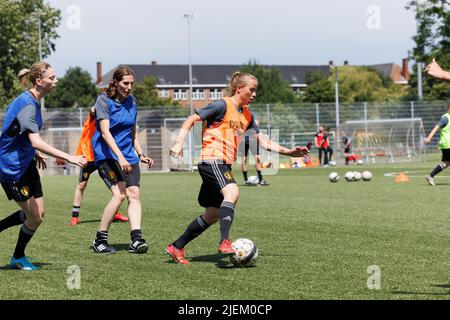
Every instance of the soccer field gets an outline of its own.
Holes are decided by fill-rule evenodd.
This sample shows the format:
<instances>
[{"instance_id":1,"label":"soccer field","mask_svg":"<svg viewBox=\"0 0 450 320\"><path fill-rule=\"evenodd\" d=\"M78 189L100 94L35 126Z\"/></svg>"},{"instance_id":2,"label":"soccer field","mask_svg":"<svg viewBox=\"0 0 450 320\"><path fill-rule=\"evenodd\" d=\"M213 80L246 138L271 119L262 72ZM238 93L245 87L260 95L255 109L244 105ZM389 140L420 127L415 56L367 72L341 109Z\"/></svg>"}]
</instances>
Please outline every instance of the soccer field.
<instances>
[{"instance_id":1,"label":"soccer field","mask_svg":"<svg viewBox=\"0 0 450 320\"><path fill-rule=\"evenodd\" d=\"M450 295L450 214L446 200L450 190L450 178L445 171L436 178L437 185L431 188L423 177L436 165L438 161L426 163L281 170L276 176L267 176L269 187L240 187L240 196L231 233L233 239L244 237L252 239L259 248L260 258L256 266L251 268L233 268L227 257L216 254L219 238L218 223L186 247L190 266L175 265L164 252L165 246L178 237L192 220L202 212L196 200L201 180L198 173L143 174L141 178L143 211L143 236L151 246L147 255L128 254L129 224L113 223L108 241L120 251L114 255L95 255L90 247L99 224L101 213L110 195L97 175L93 175L86 191L81 213L82 224L74 227L69 226L73 193L77 177L42 177L46 202L46 215L43 223L25 251L42 270L26 272L9 269L9 262L20 228L15 227L0 233L2 248L0 255L0 299L284 299L448 299ZM346 182L342 177L347 170L367 170L375 175L371 182ZM384 173L406 171L411 179L409 183L396 184L393 177L386 177ZM3 195L1 219L17 210L17 206ZM80 268L80 289L70 289L70 268ZM330 183L327 175L332 171L340 172L341 180L337 183ZM367 285L379 274L379 290ZM238 182L242 185L242 175L238 167L233 171ZM381 273L367 273L376 269Z\"/></svg>"}]
</instances>

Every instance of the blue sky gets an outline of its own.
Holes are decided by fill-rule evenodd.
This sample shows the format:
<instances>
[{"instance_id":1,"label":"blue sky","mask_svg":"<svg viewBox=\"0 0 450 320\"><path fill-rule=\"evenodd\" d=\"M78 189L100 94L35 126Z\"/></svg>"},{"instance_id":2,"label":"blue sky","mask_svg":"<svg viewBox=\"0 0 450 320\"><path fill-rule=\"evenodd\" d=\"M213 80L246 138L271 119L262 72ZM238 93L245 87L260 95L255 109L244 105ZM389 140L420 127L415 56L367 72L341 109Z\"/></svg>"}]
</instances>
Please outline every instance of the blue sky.
<instances>
[{"instance_id":1,"label":"blue sky","mask_svg":"<svg viewBox=\"0 0 450 320\"><path fill-rule=\"evenodd\" d=\"M374 64L391 62L400 64L414 45L412 38L416 30L414 12L404 9L407 0L313 0L230 0L226 1L208 0L78 0L49 0L50 5L61 10L63 18L58 32L61 37L56 42L56 50L48 59L61 77L70 66L79 66L88 71L95 77L97 61L102 61L104 74L119 64L147 64L154 60L161 64L188 64L188 36L187 19L183 18L183 14L189 13L194 15L191 24L192 64L240 64L254 58L261 64L291 64L322 65L333 59L338 66L348 59L350 64Z\"/></svg>"}]
</instances>

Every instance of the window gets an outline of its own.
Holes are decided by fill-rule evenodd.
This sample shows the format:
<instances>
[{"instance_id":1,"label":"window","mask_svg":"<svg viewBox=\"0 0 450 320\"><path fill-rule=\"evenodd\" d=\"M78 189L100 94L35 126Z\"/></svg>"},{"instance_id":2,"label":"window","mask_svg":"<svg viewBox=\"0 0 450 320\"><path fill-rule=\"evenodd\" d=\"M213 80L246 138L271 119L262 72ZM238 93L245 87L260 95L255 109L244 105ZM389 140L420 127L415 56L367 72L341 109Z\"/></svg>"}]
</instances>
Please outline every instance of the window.
<instances>
[{"instance_id":1,"label":"window","mask_svg":"<svg viewBox=\"0 0 450 320\"><path fill-rule=\"evenodd\" d=\"M193 90L192 95L192 99L195 100L203 100L205 99L204 90L200 89L195 89L197 90Z\"/></svg>"},{"instance_id":2,"label":"window","mask_svg":"<svg viewBox=\"0 0 450 320\"><path fill-rule=\"evenodd\" d=\"M222 95L222 90L220 89L214 89L212 90L211 88L209 96L211 100L217 100L222 98L223 94Z\"/></svg>"},{"instance_id":3,"label":"window","mask_svg":"<svg viewBox=\"0 0 450 320\"><path fill-rule=\"evenodd\" d=\"M186 90L184 90L178 89L180 90L175 90L174 93L174 100L187 100L187 95Z\"/></svg>"},{"instance_id":4,"label":"window","mask_svg":"<svg viewBox=\"0 0 450 320\"><path fill-rule=\"evenodd\" d=\"M158 96L161 98L167 98L169 97L169 93L168 90L164 89L158 91Z\"/></svg>"}]
</instances>

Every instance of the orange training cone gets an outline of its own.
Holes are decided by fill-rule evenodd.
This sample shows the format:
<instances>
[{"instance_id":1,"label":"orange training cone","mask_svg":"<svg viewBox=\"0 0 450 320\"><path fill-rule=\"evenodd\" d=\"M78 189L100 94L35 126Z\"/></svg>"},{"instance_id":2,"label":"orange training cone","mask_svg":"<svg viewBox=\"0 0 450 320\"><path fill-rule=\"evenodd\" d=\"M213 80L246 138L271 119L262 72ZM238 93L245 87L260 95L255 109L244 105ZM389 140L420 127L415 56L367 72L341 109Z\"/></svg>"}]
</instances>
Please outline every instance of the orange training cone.
<instances>
[{"instance_id":1,"label":"orange training cone","mask_svg":"<svg viewBox=\"0 0 450 320\"><path fill-rule=\"evenodd\" d=\"M397 176L395 180L396 183L409 182L410 179L409 178L405 173L401 173L398 175Z\"/></svg>"}]
</instances>

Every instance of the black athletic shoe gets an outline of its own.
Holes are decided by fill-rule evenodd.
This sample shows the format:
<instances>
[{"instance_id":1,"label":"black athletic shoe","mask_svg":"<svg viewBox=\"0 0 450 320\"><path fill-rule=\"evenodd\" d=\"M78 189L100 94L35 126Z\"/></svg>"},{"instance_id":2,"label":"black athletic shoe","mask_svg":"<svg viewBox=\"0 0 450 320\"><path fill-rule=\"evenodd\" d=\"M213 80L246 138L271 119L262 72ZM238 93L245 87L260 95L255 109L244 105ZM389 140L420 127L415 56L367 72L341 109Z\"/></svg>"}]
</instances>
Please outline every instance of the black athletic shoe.
<instances>
[{"instance_id":1,"label":"black athletic shoe","mask_svg":"<svg viewBox=\"0 0 450 320\"><path fill-rule=\"evenodd\" d=\"M149 247L147 243L146 243L144 239L140 239L131 243L128 251L131 253L146 253Z\"/></svg>"},{"instance_id":2,"label":"black athletic shoe","mask_svg":"<svg viewBox=\"0 0 450 320\"><path fill-rule=\"evenodd\" d=\"M104 241L98 242L95 240L94 240L92 245L94 253L96 253L111 254L116 253L116 249L108 244L107 241Z\"/></svg>"},{"instance_id":3,"label":"black athletic shoe","mask_svg":"<svg viewBox=\"0 0 450 320\"><path fill-rule=\"evenodd\" d=\"M259 183L260 186L268 186L269 184L266 180L262 179Z\"/></svg>"}]
</instances>

